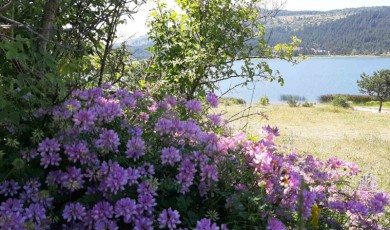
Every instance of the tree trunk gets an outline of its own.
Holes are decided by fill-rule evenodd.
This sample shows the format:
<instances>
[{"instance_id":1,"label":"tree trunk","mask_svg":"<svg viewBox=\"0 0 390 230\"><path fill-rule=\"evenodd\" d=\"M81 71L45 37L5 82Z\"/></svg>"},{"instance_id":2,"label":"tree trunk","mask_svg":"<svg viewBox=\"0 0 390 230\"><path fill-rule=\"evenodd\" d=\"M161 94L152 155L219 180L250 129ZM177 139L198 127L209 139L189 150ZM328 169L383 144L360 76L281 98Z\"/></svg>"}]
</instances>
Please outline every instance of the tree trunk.
<instances>
[{"instance_id":1,"label":"tree trunk","mask_svg":"<svg viewBox=\"0 0 390 230\"><path fill-rule=\"evenodd\" d=\"M115 7L113 15L112 15L110 23L105 46L103 56L100 61L100 70L98 82L98 87L101 87L106 66L106 64L108 56L112 49L113 41L118 23L119 17L120 17L119 10L119 4L115 6Z\"/></svg>"},{"instance_id":2,"label":"tree trunk","mask_svg":"<svg viewBox=\"0 0 390 230\"><path fill-rule=\"evenodd\" d=\"M40 39L39 44L39 50L41 53L45 53L47 49L47 44L55 22L58 10L59 10L61 0L47 0L45 7L41 25L42 26L40 32L43 38Z\"/></svg>"},{"instance_id":3,"label":"tree trunk","mask_svg":"<svg viewBox=\"0 0 390 230\"><path fill-rule=\"evenodd\" d=\"M381 113L382 107L383 99L378 99L380 100L379 103L380 103L379 108L379 113Z\"/></svg>"}]
</instances>

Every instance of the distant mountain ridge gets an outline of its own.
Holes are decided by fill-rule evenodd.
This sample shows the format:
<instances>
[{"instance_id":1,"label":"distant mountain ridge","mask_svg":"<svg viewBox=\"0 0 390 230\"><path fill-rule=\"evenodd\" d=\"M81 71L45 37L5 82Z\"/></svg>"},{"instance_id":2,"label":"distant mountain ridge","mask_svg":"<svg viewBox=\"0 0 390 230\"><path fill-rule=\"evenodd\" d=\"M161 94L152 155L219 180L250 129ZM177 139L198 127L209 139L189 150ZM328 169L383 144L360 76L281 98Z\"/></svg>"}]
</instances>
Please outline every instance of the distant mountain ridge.
<instances>
[{"instance_id":1,"label":"distant mountain ridge","mask_svg":"<svg viewBox=\"0 0 390 230\"><path fill-rule=\"evenodd\" d=\"M356 8L326 11L280 11L275 18L263 22L266 27L267 32L266 37L269 37L269 44L273 45L290 41L291 36L295 36L303 40L300 46L296 51L307 55L390 55L390 7L370 7L368 8ZM144 49L154 44L145 36L131 40L128 44L129 49L133 50L136 58L142 59L150 56L150 52Z\"/></svg>"},{"instance_id":2,"label":"distant mountain ridge","mask_svg":"<svg viewBox=\"0 0 390 230\"><path fill-rule=\"evenodd\" d=\"M279 13L272 23L268 22L265 24L269 35L271 35L269 42L272 46L278 43L288 42L291 36L296 36L302 40L299 50L305 54L328 55L390 55L390 7L372 7L370 8L363 8L336 10L323 12L315 11L303 11L299 12L283 11Z\"/></svg>"}]
</instances>

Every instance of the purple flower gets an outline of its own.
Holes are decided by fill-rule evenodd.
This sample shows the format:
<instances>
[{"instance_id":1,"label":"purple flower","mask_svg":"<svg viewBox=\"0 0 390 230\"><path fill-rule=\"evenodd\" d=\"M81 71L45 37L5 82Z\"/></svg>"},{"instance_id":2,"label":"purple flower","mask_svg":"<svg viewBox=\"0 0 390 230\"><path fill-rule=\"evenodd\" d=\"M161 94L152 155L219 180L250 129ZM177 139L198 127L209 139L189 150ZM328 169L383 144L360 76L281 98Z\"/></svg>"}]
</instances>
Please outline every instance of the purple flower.
<instances>
[{"instance_id":1,"label":"purple flower","mask_svg":"<svg viewBox=\"0 0 390 230\"><path fill-rule=\"evenodd\" d=\"M122 215L124 219L124 223L129 223L133 221L134 217L137 213L136 208L137 208L135 200L128 198L123 198L119 200L118 200L115 206L115 216L117 217L121 217Z\"/></svg>"},{"instance_id":2,"label":"purple flower","mask_svg":"<svg viewBox=\"0 0 390 230\"><path fill-rule=\"evenodd\" d=\"M23 187L23 189L27 192L25 193L32 194L36 193L38 192L41 185L41 183L35 179L29 179L31 180L27 181Z\"/></svg>"},{"instance_id":3,"label":"purple flower","mask_svg":"<svg viewBox=\"0 0 390 230\"><path fill-rule=\"evenodd\" d=\"M90 88L90 89L82 91L78 90L73 92L73 95L81 99L82 100L86 101L88 100L93 101L102 96L103 96L104 92L102 89L98 88Z\"/></svg>"},{"instance_id":4,"label":"purple flower","mask_svg":"<svg viewBox=\"0 0 390 230\"><path fill-rule=\"evenodd\" d=\"M128 177L127 170L122 167L116 162L112 163L111 161L107 163L103 162L101 169L102 174L106 174L106 177L102 183L101 183L100 187L102 191L106 191L109 190L115 194L119 191L124 190L124 186L128 183Z\"/></svg>"},{"instance_id":5,"label":"purple flower","mask_svg":"<svg viewBox=\"0 0 390 230\"><path fill-rule=\"evenodd\" d=\"M148 163L144 163L142 166L141 165L138 169L139 172L141 177L147 177L152 178L155 173L155 171L154 167L151 163L147 162Z\"/></svg>"},{"instance_id":6,"label":"purple flower","mask_svg":"<svg viewBox=\"0 0 390 230\"><path fill-rule=\"evenodd\" d=\"M37 150L30 150L26 151L21 151L20 153L23 159L24 159L28 162L30 161L39 155L39 154Z\"/></svg>"},{"instance_id":7,"label":"purple flower","mask_svg":"<svg viewBox=\"0 0 390 230\"><path fill-rule=\"evenodd\" d=\"M210 104L210 106L215 108L218 107L218 98L214 93L210 92L206 97L206 101Z\"/></svg>"},{"instance_id":8,"label":"purple flower","mask_svg":"<svg viewBox=\"0 0 390 230\"><path fill-rule=\"evenodd\" d=\"M104 201L101 201L94 205L94 206L91 211L91 215L94 220L96 221L100 221L107 220L112 218L114 212L113 208L108 202Z\"/></svg>"},{"instance_id":9,"label":"purple flower","mask_svg":"<svg viewBox=\"0 0 390 230\"><path fill-rule=\"evenodd\" d=\"M85 207L83 206L79 203L68 203L65 207L62 215L64 219L68 222L79 220L82 221L86 215Z\"/></svg>"},{"instance_id":10,"label":"purple flower","mask_svg":"<svg viewBox=\"0 0 390 230\"><path fill-rule=\"evenodd\" d=\"M333 170L335 170L341 167L345 164L342 160L340 160L335 157L330 157L332 158L329 158L327 162L326 162L328 166L331 166L329 167Z\"/></svg>"},{"instance_id":11,"label":"purple flower","mask_svg":"<svg viewBox=\"0 0 390 230\"><path fill-rule=\"evenodd\" d=\"M220 125L222 120L220 116L215 114L211 114L210 116L209 114L209 119L212 124L216 126L219 126Z\"/></svg>"},{"instance_id":12,"label":"purple flower","mask_svg":"<svg viewBox=\"0 0 390 230\"><path fill-rule=\"evenodd\" d=\"M195 230L219 230L219 228L216 223L212 223L210 219L204 218L197 222L197 224Z\"/></svg>"},{"instance_id":13,"label":"purple flower","mask_svg":"<svg viewBox=\"0 0 390 230\"><path fill-rule=\"evenodd\" d=\"M107 90L112 89L112 84L109 82L104 82L102 85L102 89L109 89Z\"/></svg>"},{"instance_id":14,"label":"purple flower","mask_svg":"<svg viewBox=\"0 0 390 230\"><path fill-rule=\"evenodd\" d=\"M351 213L363 216L367 216L368 214L368 208L362 203L358 201L350 201L348 202L347 203L347 211L350 211Z\"/></svg>"},{"instance_id":15,"label":"purple flower","mask_svg":"<svg viewBox=\"0 0 390 230\"><path fill-rule=\"evenodd\" d=\"M141 175L140 174L138 170L139 169L134 169L130 167L130 168L127 169L128 181L128 185L130 185L137 184L138 182L137 180L139 179Z\"/></svg>"},{"instance_id":16,"label":"purple flower","mask_svg":"<svg viewBox=\"0 0 390 230\"><path fill-rule=\"evenodd\" d=\"M56 170L54 171L50 171L47 176L46 179L46 184L49 185L56 185L61 184L61 180L62 172L61 170Z\"/></svg>"},{"instance_id":17,"label":"purple flower","mask_svg":"<svg viewBox=\"0 0 390 230\"><path fill-rule=\"evenodd\" d=\"M118 227L115 221L109 220L99 220L97 221L96 221L94 226L94 230L117 230L118 228Z\"/></svg>"},{"instance_id":18,"label":"purple flower","mask_svg":"<svg viewBox=\"0 0 390 230\"><path fill-rule=\"evenodd\" d=\"M132 109L136 107L137 105L137 103L134 97L130 96L127 96L123 98L120 102L121 107L124 109Z\"/></svg>"},{"instance_id":19,"label":"purple flower","mask_svg":"<svg viewBox=\"0 0 390 230\"><path fill-rule=\"evenodd\" d=\"M55 153L59 151L60 149L60 145L57 140L53 138L54 139L47 138L40 143L39 142L38 148L38 152L42 154L43 153Z\"/></svg>"},{"instance_id":20,"label":"purple flower","mask_svg":"<svg viewBox=\"0 0 390 230\"><path fill-rule=\"evenodd\" d=\"M1 203L0 208L0 217L2 214L9 213L21 213L23 210L22 204L20 200L16 199L11 199L11 198Z\"/></svg>"},{"instance_id":21,"label":"purple flower","mask_svg":"<svg viewBox=\"0 0 390 230\"><path fill-rule=\"evenodd\" d=\"M384 211L384 207L389 204L389 198L387 194L383 193L377 193L379 194L375 194L375 196L370 200L369 205L370 212L376 214L383 213Z\"/></svg>"},{"instance_id":22,"label":"purple flower","mask_svg":"<svg viewBox=\"0 0 390 230\"><path fill-rule=\"evenodd\" d=\"M145 154L145 143L141 138L141 137L136 136L138 137L134 137L128 141L127 146L126 144L127 149L126 154L128 158L133 158L134 160L134 161Z\"/></svg>"},{"instance_id":23,"label":"purple flower","mask_svg":"<svg viewBox=\"0 0 390 230\"><path fill-rule=\"evenodd\" d=\"M54 166L59 166L59 163L61 160L59 153L50 152L48 153L43 152L42 154L41 152L41 157L40 164L46 168L51 165Z\"/></svg>"},{"instance_id":24,"label":"purple flower","mask_svg":"<svg viewBox=\"0 0 390 230\"><path fill-rule=\"evenodd\" d=\"M139 195L137 207L138 213L140 215L142 215L143 212L145 212L149 214L152 214L153 210L154 212L154 207L157 205L155 199L152 195L149 194Z\"/></svg>"},{"instance_id":25,"label":"purple flower","mask_svg":"<svg viewBox=\"0 0 390 230\"><path fill-rule=\"evenodd\" d=\"M283 223L279 220L275 218L271 218L269 219L268 220L267 226L266 230L285 230L287 229Z\"/></svg>"},{"instance_id":26,"label":"purple flower","mask_svg":"<svg viewBox=\"0 0 390 230\"><path fill-rule=\"evenodd\" d=\"M130 95L129 91L126 89L120 89L115 92L115 96L120 99L127 97Z\"/></svg>"},{"instance_id":27,"label":"purple flower","mask_svg":"<svg viewBox=\"0 0 390 230\"><path fill-rule=\"evenodd\" d=\"M157 195L156 190L156 189L151 183L147 181L142 181L144 182L140 183L137 189L137 191L139 194L140 195L148 195L155 196Z\"/></svg>"},{"instance_id":28,"label":"purple flower","mask_svg":"<svg viewBox=\"0 0 390 230\"><path fill-rule=\"evenodd\" d=\"M179 173L176 177L176 178L181 186L181 192L184 193L189 191L189 187L193 184L193 180L196 172L196 165L192 163L189 159L185 159L179 168Z\"/></svg>"},{"instance_id":29,"label":"purple flower","mask_svg":"<svg viewBox=\"0 0 390 230\"><path fill-rule=\"evenodd\" d=\"M200 172L201 177L201 181L211 180L214 181L218 181L218 172L215 166L216 165L203 165L201 168L201 174Z\"/></svg>"},{"instance_id":30,"label":"purple flower","mask_svg":"<svg viewBox=\"0 0 390 230\"><path fill-rule=\"evenodd\" d=\"M121 117L123 114L122 110L119 105L116 101L111 99L107 99L101 98L98 102L99 105L95 108L96 113L101 121L105 122L109 122L113 121L116 117Z\"/></svg>"},{"instance_id":31,"label":"purple flower","mask_svg":"<svg viewBox=\"0 0 390 230\"><path fill-rule=\"evenodd\" d=\"M73 166L67 169L67 172L62 173L60 177L61 182L62 186L70 190L70 191L74 191L82 188L84 182L83 177L81 170Z\"/></svg>"},{"instance_id":32,"label":"purple flower","mask_svg":"<svg viewBox=\"0 0 390 230\"><path fill-rule=\"evenodd\" d=\"M97 147L98 147L104 151L110 151L115 153L118 151L118 147L120 144L119 138L117 133L113 130L103 130L103 132L99 135L99 139L96 142Z\"/></svg>"},{"instance_id":33,"label":"purple flower","mask_svg":"<svg viewBox=\"0 0 390 230\"><path fill-rule=\"evenodd\" d=\"M149 114L148 114L145 112L141 112L139 115L139 119L144 122L147 122L149 119Z\"/></svg>"},{"instance_id":34,"label":"purple flower","mask_svg":"<svg viewBox=\"0 0 390 230\"><path fill-rule=\"evenodd\" d=\"M140 99L144 98L144 93L139 91L135 91L133 94L133 95L136 99Z\"/></svg>"},{"instance_id":35,"label":"purple flower","mask_svg":"<svg viewBox=\"0 0 390 230\"><path fill-rule=\"evenodd\" d=\"M303 208L303 218L306 220L311 216L312 212L312 208L315 203L316 195L316 193L314 192L312 192L305 190L303 192L303 201L304 199Z\"/></svg>"},{"instance_id":36,"label":"purple flower","mask_svg":"<svg viewBox=\"0 0 390 230\"><path fill-rule=\"evenodd\" d=\"M145 217L141 215L137 219L136 217L134 228L132 229L137 230L153 230L153 219L151 218Z\"/></svg>"},{"instance_id":37,"label":"purple flower","mask_svg":"<svg viewBox=\"0 0 390 230\"><path fill-rule=\"evenodd\" d=\"M0 184L0 194L4 195L5 196L13 196L17 194L20 187L16 181L12 180L6 180Z\"/></svg>"},{"instance_id":38,"label":"purple flower","mask_svg":"<svg viewBox=\"0 0 390 230\"><path fill-rule=\"evenodd\" d=\"M77 111L81 106L81 102L76 99L69 99L64 102L64 106L67 110L72 112Z\"/></svg>"},{"instance_id":39,"label":"purple flower","mask_svg":"<svg viewBox=\"0 0 390 230\"><path fill-rule=\"evenodd\" d=\"M18 230L25 229L24 226L25 218L21 213L17 212L12 212L8 213L3 213L5 214L0 213L0 229L12 229Z\"/></svg>"},{"instance_id":40,"label":"purple flower","mask_svg":"<svg viewBox=\"0 0 390 230\"><path fill-rule=\"evenodd\" d=\"M181 224L179 212L176 210L172 210L170 207L168 210L164 209L161 213L158 218L159 226L161 228L166 228L166 227L171 230L174 229L176 229L176 225Z\"/></svg>"},{"instance_id":41,"label":"purple flower","mask_svg":"<svg viewBox=\"0 0 390 230\"><path fill-rule=\"evenodd\" d=\"M181 154L179 150L173 147L168 147L170 148L163 148L162 151L161 160L163 165L170 164L168 165L174 166L175 163L180 161L181 159Z\"/></svg>"},{"instance_id":42,"label":"purple flower","mask_svg":"<svg viewBox=\"0 0 390 230\"><path fill-rule=\"evenodd\" d=\"M169 107L175 107L177 102L175 97L171 96L166 96L164 99L165 102L171 106Z\"/></svg>"},{"instance_id":43,"label":"purple flower","mask_svg":"<svg viewBox=\"0 0 390 230\"><path fill-rule=\"evenodd\" d=\"M280 135L279 133L279 129L276 127L272 127L268 125L263 127L262 126L263 131L267 133L267 134L271 134L275 136L279 136Z\"/></svg>"},{"instance_id":44,"label":"purple flower","mask_svg":"<svg viewBox=\"0 0 390 230\"><path fill-rule=\"evenodd\" d=\"M196 100L191 100L187 101L185 106L188 111L196 113L200 113L201 112L203 108L200 102Z\"/></svg>"},{"instance_id":45,"label":"purple flower","mask_svg":"<svg viewBox=\"0 0 390 230\"><path fill-rule=\"evenodd\" d=\"M68 156L68 160L74 163L75 163L78 161L82 164L90 163L89 150L86 144L87 143L80 142L80 143L69 145L65 145L64 148L64 153Z\"/></svg>"},{"instance_id":46,"label":"purple flower","mask_svg":"<svg viewBox=\"0 0 390 230\"><path fill-rule=\"evenodd\" d=\"M329 201L328 206L329 208L341 213L344 213L345 211L345 207L346 209L344 202L340 201L336 201L338 200L334 201Z\"/></svg>"},{"instance_id":47,"label":"purple flower","mask_svg":"<svg viewBox=\"0 0 390 230\"><path fill-rule=\"evenodd\" d=\"M42 220L43 221L46 220L46 215L45 213L46 211L44 207L38 204L32 204L26 209L26 213L25 215L27 219L34 221L36 221L36 223L40 224Z\"/></svg>"},{"instance_id":48,"label":"purple flower","mask_svg":"<svg viewBox=\"0 0 390 230\"><path fill-rule=\"evenodd\" d=\"M94 111L90 109L88 110L81 110L76 113L73 117L73 121L76 126L80 126L81 128L81 130L88 130L92 127L93 127L96 121L96 115Z\"/></svg>"}]
</instances>

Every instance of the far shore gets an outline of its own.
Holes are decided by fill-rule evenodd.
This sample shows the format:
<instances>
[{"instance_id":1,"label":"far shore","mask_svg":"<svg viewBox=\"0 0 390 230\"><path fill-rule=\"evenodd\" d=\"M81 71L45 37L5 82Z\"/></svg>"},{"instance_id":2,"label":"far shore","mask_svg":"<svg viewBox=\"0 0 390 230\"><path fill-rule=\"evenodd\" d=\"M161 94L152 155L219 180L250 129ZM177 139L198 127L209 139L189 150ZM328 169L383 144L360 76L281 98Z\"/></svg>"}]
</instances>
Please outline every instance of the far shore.
<instances>
[{"instance_id":1,"label":"far shore","mask_svg":"<svg viewBox=\"0 0 390 230\"><path fill-rule=\"evenodd\" d=\"M390 58L390 55L304 55L304 57L309 58Z\"/></svg>"}]
</instances>

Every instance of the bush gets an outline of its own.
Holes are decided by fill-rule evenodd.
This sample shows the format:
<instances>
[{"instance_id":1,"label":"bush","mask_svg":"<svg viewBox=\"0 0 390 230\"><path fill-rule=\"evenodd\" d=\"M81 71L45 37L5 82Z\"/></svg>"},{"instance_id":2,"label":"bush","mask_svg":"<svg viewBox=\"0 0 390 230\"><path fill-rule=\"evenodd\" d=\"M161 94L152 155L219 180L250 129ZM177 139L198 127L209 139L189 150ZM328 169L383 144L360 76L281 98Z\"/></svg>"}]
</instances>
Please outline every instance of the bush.
<instances>
[{"instance_id":1,"label":"bush","mask_svg":"<svg viewBox=\"0 0 390 230\"><path fill-rule=\"evenodd\" d=\"M373 100L373 97L365 95L357 95L339 94L330 94L328 95L322 95L319 97L319 101L322 103L327 103L332 102L335 97L341 96L347 98L347 101L351 101L356 104L362 104Z\"/></svg>"},{"instance_id":2,"label":"bush","mask_svg":"<svg viewBox=\"0 0 390 230\"><path fill-rule=\"evenodd\" d=\"M157 100L148 92L131 92L124 90L106 92L101 89L95 88L73 93L73 97L59 107L42 109L36 112L34 116L54 119L49 130L45 132L36 129L30 137L19 136L16 127L7 127L9 134L1 139L0 229L146 229L161 228L218 229L274 229L299 226L309 229L339 229L351 227L370 229L377 228L388 202L388 194L376 192L373 181L362 181L356 189L344 185L360 173L356 165L333 158L323 162L310 155L303 156L275 144L273 140L279 133L277 128L267 126L263 128L264 137L259 140L249 140L243 132L233 134L216 115L205 116L204 104L195 100L188 100L167 96L162 101ZM215 95L208 97L209 106L215 105Z\"/></svg>"},{"instance_id":3,"label":"bush","mask_svg":"<svg viewBox=\"0 0 390 230\"><path fill-rule=\"evenodd\" d=\"M313 107L314 105L314 103L311 103L306 101L301 105L304 107Z\"/></svg>"},{"instance_id":4,"label":"bush","mask_svg":"<svg viewBox=\"0 0 390 230\"><path fill-rule=\"evenodd\" d=\"M306 99L307 98L295 95L281 95L280 99L282 100L280 101L286 101L289 106L291 107L295 107L299 106L299 101L305 101Z\"/></svg>"},{"instance_id":5,"label":"bush","mask_svg":"<svg viewBox=\"0 0 390 230\"><path fill-rule=\"evenodd\" d=\"M269 102L269 98L266 96L262 96L260 99L259 104L263 106L266 106L270 104Z\"/></svg>"},{"instance_id":6,"label":"bush","mask_svg":"<svg viewBox=\"0 0 390 230\"><path fill-rule=\"evenodd\" d=\"M246 101L242 99L238 98L228 97L222 97L224 98L220 98L220 102L226 105L242 105L246 104Z\"/></svg>"},{"instance_id":7,"label":"bush","mask_svg":"<svg viewBox=\"0 0 390 230\"><path fill-rule=\"evenodd\" d=\"M334 98L333 96L332 104L333 106L345 108L349 108L350 106L348 102L348 101L347 97L343 96L335 96Z\"/></svg>"}]
</instances>

